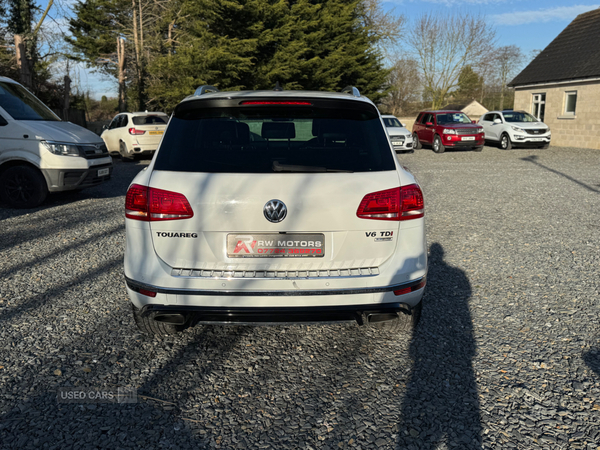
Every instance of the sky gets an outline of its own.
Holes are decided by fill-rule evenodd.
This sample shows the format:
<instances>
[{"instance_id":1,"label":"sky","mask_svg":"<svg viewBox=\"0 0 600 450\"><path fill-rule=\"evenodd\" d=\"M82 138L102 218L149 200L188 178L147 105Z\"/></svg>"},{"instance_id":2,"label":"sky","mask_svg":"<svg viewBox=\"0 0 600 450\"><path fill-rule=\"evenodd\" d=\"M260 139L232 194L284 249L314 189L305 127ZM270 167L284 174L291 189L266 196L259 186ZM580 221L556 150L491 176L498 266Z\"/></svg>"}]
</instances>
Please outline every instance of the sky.
<instances>
[{"instance_id":1,"label":"sky","mask_svg":"<svg viewBox=\"0 0 600 450\"><path fill-rule=\"evenodd\" d=\"M543 50L577 15L600 7L600 0L574 0L570 2L562 0L399 0L381 0L384 10L404 15L409 22L428 12L449 13L467 11L471 13L484 16L490 25L495 26L498 46L515 45L519 46L525 55L530 55L533 50ZM117 97L117 83L80 65L71 68L71 77L81 92L90 92L90 96L99 100L103 95L110 97ZM75 0L58 0L63 14ZM66 21L58 20L53 24L67 31ZM45 7L46 1L41 1L41 6Z\"/></svg>"}]
</instances>

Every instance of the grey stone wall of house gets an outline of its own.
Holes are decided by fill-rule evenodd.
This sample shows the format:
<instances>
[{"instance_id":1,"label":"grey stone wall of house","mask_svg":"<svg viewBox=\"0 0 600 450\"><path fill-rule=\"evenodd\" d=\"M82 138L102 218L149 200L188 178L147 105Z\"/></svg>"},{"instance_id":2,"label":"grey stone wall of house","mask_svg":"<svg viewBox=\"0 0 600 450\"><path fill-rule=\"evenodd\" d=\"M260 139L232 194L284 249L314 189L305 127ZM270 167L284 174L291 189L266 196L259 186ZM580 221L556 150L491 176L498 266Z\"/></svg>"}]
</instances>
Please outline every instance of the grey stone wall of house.
<instances>
[{"instance_id":1,"label":"grey stone wall of house","mask_svg":"<svg viewBox=\"0 0 600 450\"><path fill-rule=\"evenodd\" d=\"M544 122L550 127L552 134L551 145L555 146L588 148L600 150L600 81L584 81L577 83L562 83L543 85L536 87L516 87L514 109L533 113L533 94L545 94L545 103ZM566 113L566 101L567 93L571 94L577 92L575 114Z\"/></svg>"}]
</instances>

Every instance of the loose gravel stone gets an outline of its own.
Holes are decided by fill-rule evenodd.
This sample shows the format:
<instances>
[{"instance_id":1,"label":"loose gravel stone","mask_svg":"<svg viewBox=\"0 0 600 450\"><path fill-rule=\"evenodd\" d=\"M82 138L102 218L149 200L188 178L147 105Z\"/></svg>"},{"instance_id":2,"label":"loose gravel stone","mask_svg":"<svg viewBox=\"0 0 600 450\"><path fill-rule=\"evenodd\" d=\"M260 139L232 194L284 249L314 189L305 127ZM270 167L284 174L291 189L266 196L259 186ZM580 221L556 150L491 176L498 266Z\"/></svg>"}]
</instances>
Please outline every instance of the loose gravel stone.
<instances>
[{"instance_id":1,"label":"loose gravel stone","mask_svg":"<svg viewBox=\"0 0 600 450\"><path fill-rule=\"evenodd\" d=\"M480 153L457 151L435 154L427 148L397 158L416 175L424 190L430 265L421 324L412 336L387 334L354 325L247 327L194 327L175 337L149 338L138 332L131 317L123 278L124 196L129 182L149 161L127 164L117 161L112 182L83 191L50 196L47 203L33 210L0 210L0 448L64 448L367 449L558 449L567 448L596 449L600 440L600 337L598 328L600 305L600 176L599 151L571 148L502 151L488 146ZM109 389L129 386L137 389L138 403L57 404L57 390L64 387Z\"/></svg>"}]
</instances>

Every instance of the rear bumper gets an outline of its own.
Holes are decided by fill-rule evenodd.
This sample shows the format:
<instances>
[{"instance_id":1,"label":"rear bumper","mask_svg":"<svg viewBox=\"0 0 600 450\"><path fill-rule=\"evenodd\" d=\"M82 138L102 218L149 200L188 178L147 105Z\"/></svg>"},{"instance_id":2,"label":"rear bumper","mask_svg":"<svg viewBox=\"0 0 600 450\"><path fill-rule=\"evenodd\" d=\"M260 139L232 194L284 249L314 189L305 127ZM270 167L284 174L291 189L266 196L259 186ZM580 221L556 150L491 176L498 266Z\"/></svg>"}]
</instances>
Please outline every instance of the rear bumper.
<instances>
[{"instance_id":1,"label":"rear bumper","mask_svg":"<svg viewBox=\"0 0 600 450\"><path fill-rule=\"evenodd\" d=\"M408 314L421 301L426 281L425 277L401 284L381 287L320 290L210 290L198 290L162 288L144 283L137 282L126 277L127 288L130 299L143 315L151 315L155 320L169 322L174 315L200 323L232 323L257 324L355 321L360 324L365 323L370 315L392 315L401 313Z\"/></svg>"},{"instance_id":2,"label":"rear bumper","mask_svg":"<svg viewBox=\"0 0 600 450\"><path fill-rule=\"evenodd\" d=\"M411 292L423 288L426 282L426 277L419 278L410 282L380 287L372 287L337 289L319 289L297 290L230 290L226 289L218 290L181 289L160 287L145 283L136 281L129 278L125 277L128 288L136 292L143 290L153 292L159 294L206 297L222 296L229 297L288 297L327 296L387 293L397 291L409 289Z\"/></svg>"}]
</instances>

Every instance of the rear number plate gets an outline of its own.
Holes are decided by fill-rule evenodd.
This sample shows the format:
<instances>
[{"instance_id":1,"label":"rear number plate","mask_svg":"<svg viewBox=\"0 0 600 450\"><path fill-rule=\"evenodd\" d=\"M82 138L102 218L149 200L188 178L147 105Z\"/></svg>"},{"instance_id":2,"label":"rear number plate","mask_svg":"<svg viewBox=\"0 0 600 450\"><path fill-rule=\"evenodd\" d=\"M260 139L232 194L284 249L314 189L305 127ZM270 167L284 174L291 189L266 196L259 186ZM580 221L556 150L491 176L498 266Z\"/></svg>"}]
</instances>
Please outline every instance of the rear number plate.
<instances>
[{"instance_id":1,"label":"rear number plate","mask_svg":"<svg viewBox=\"0 0 600 450\"><path fill-rule=\"evenodd\" d=\"M325 254L325 243L324 234L272 234L261 233L257 234L227 234L227 249L228 257L323 257Z\"/></svg>"},{"instance_id":2,"label":"rear number plate","mask_svg":"<svg viewBox=\"0 0 600 450\"><path fill-rule=\"evenodd\" d=\"M473 136L466 136L461 138L462 141L474 141L475 139L475 137Z\"/></svg>"},{"instance_id":3,"label":"rear number plate","mask_svg":"<svg viewBox=\"0 0 600 450\"><path fill-rule=\"evenodd\" d=\"M98 169L98 177L109 175L109 168Z\"/></svg>"},{"instance_id":4,"label":"rear number plate","mask_svg":"<svg viewBox=\"0 0 600 450\"><path fill-rule=\"evenodd\" d=\"M162 135L163 133L163 131L149 131L149 135Z\"/></svg>"}]
</instances>

